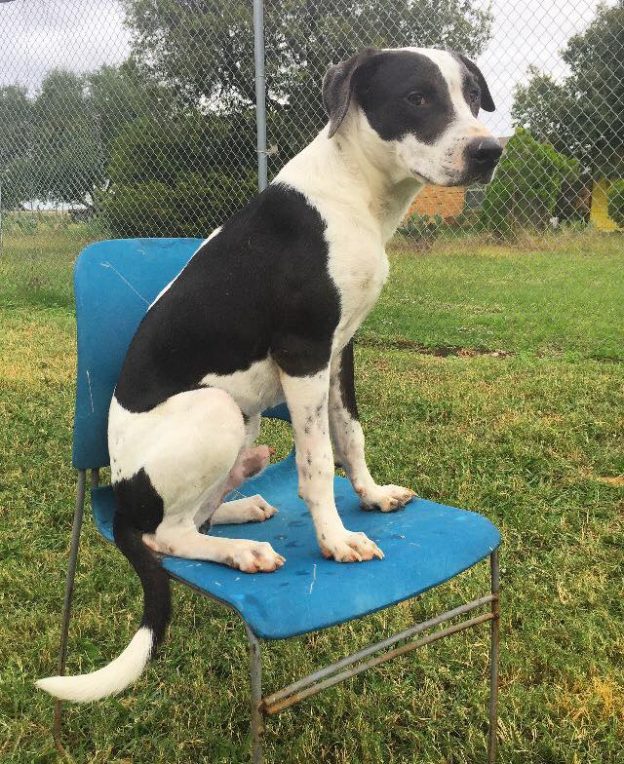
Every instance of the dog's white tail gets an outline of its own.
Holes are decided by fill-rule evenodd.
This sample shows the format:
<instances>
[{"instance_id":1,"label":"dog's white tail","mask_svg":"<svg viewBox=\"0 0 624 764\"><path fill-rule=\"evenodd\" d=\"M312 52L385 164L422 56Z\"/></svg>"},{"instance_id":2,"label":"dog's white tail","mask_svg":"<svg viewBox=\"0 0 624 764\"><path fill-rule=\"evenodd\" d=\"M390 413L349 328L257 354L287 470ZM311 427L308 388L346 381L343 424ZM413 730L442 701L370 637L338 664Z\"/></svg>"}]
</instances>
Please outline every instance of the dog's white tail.
<instances>
[{"instance_id":1,"label":"dog's white tail","mask_svg":"<svg viewBox=\"0 0 624 764\"><path fill-rule=\"evenodd\" d=\"M115 659L103 668L88 674L73 676L55 676L42 679L36 682L37 687L60 699L78 702L95 701L107 696L119 693L139 677L150 658L153 649L154 635L150 628L143 626L136 633L124 651Z\"/></svg>"},{"instance_id":2,"label":"dog's white tail","mask_svg":"<svg viewBox=\"0 0 624 764\"><path fill-rule=\"evenodd\" d=\"M101 669L85 675L47 677L36 682L37 687L60 699L81 702L94 701L120 692L136 681L164 637L171 611L171 599L168 575L161 566L159 560L142 542L142 532L131 525L124 514L117 511L114 518L113 529L116 544L131 563L141 580L144 597L144 610L140 627L126 648L118 657Z\"/></svg>"}]
</instances>

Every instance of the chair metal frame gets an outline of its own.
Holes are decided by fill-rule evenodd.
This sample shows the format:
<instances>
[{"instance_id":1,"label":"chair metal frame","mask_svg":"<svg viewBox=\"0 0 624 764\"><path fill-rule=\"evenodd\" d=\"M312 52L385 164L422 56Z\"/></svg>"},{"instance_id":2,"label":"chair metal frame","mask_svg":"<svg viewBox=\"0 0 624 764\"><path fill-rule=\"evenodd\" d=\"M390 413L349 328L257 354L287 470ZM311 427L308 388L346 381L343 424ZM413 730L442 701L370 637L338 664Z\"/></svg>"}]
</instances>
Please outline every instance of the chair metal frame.
<instances>
[{"instance_id":1,"label":"chair metal frame","mask_svg":"<svg viewBox=\"0 0 624 764\"><path fill-rule=\"evenodd\" d=\"M243 619L249 646L251 695L251 764L263 764L262 738L265 718L278 713L325 689L383 663L443 638L488 622L490 623L488 764L494 764L497 750L499 638L500 607L499 590L499 563L498 548L490 553L490 593L406 629L309 674L277 691L262 697L262 642ZM77 490L63 608L58 666L58 674L63 675L65 671L69 627L87 483L87 470L78 470ZM62 744L62 702L56 700L54 718L54 738L57 749L64 751ZM412 638L460 616L485 606L489 609L484 613L431 632L417 639ZM99 483L99 469L90 469L90 487L97 487ZM391 647L400 641L404 644L372 657L376 653ZM196 589L200 594L226 605L202 590Z\"/></svg>"}]
</instances>

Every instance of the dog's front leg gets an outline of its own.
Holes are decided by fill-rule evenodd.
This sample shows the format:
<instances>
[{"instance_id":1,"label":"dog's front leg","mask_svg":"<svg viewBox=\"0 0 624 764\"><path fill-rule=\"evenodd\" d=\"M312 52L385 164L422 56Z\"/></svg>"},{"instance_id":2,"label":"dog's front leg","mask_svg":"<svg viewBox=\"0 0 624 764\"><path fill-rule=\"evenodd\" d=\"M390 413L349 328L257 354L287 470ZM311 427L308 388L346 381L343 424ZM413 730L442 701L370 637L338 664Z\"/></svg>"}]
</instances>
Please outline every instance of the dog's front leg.
<instances>
[{"instance_id":1,"label":"dog's front leg","mask_svg":"<svg viewBox=\"0 0 624 764\"><path fill-rule=\"evenodd\" d=\"M324 556L343 562L369 560L375 557L383 558L381 550L362 533L349 531L344 527L336 508L333 486L334 480L334 465L329 426L328 408L330 367L308 376L291 376L283 372L279 375L291 416L295 441L300 495L306 503L312 516L319 545Z\"/></svg>"},{"instance_id":2,"label":"dog's front leg","mask_svg":"<svg viewBox=\"0 0 624 764\"><path fill-rule=\"evenodd\" d=\"M355 490L359 495L363 509L373 509L378 508L385 512L395 510L403 506L416 494L410 489L394 485L378 485L370 474L365 457L365 439L359 420L355 394L353 348L352 339L332 364L330 383L329 414L332 440L338 462L345 470Z\"/></svg>"}]
</instances>

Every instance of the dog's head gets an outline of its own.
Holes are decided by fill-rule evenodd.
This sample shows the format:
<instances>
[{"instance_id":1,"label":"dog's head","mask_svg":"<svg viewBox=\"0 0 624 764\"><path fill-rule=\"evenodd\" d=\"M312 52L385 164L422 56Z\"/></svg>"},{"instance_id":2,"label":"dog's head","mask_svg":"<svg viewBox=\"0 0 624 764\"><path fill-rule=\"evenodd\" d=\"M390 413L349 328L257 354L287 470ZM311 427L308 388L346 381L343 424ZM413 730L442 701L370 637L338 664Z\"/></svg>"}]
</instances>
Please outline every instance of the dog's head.
<instances>
[{"instance_id":1,"label":"dog's head","mask_svg":"<svg viewBox=\"0 0 624 764\"><path fill-rule=\"evenodd\" d=\"M419 181L447 186L489 181L502 152L500 144L477 118L480 109L492 112L495 107L485 79L477 66L462 54L434 49L405 48L394 50L366 49L348 60L330 68L323 83L323 100L330 119L329 138L337 132L359 131L359 142L373 163L380 165L379 157L383 156L383 169L398 180L411 176Z\"/></svg>"}]
</instances>

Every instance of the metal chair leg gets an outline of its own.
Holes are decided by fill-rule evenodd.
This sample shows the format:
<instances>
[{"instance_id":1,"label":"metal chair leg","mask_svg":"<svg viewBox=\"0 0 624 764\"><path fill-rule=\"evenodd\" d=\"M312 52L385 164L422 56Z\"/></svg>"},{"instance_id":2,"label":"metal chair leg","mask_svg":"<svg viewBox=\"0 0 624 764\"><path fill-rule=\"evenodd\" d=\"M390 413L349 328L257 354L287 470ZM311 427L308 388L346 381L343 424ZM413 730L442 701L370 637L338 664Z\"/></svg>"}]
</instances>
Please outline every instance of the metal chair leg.
<instances>
[{"instance_id":1,"label":"metal chair leg","mask_svg":"<svg viewBox=\"0 0 624 764\"><path fill-rule=\"evenodd\" d=\"M92 469L90 473L90 484L91 488L95 488L98 487L99 483L99 469Z\"/></svg>"},{"instance_id":2,"label":"metal chair leg","mask_svg":"<svg viewBox=\"0 0 624 764\"><path fill-rule=\"evenodd\" d=\"M488 764L494 764L496 758L497 744L497 721L498 699L498 674L499 652L499 626L500 616L499 593L499 566L498 551L496 550L490 555L491 575L491 591L495 598L492 602L492 613L494 617L491 622L490 674L489 724L488 751Z\"/></svg>"},{"instance_id":3,"label":"metal chair leg","mask_svg":"<svg viewBox=\"0 0 624 764\"><path fill-rule=\"evenodd\" d=\"M67 642L69 627L79 544L84 511L84 503L86 488L86 471L81 469L78 473L77 493L75 505L68 567L67 571L61 629L61 636L57 671L59 675L64 675L67 647ZM53 736L58 751L63 751L61 740L62 703L58 699L55 703ZM92 472L92 481L96 480Z\"/></svg>"},{"instance_id":4,"label":"metal chair leg","mask_svg":"<svg viewBox=\"0 0 624 764\"><path fill-rule=\"evenodd\" d=\"M253 764L262 764L263 760L262 741L262 734L264 730L264 725L263 714L260 705L262 698L262 694L261 683L262 679L261 656L261 648L260 643L247 624L245 623L246 630L249 643L250 657L251 699L251 731L252 753L251 760Z\"/></svg>"}]
</instances>

